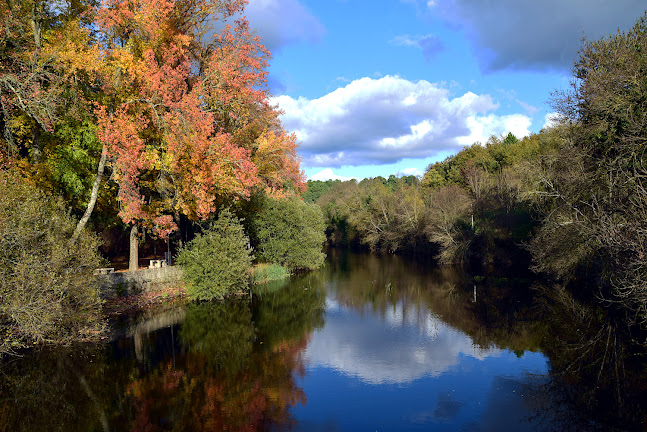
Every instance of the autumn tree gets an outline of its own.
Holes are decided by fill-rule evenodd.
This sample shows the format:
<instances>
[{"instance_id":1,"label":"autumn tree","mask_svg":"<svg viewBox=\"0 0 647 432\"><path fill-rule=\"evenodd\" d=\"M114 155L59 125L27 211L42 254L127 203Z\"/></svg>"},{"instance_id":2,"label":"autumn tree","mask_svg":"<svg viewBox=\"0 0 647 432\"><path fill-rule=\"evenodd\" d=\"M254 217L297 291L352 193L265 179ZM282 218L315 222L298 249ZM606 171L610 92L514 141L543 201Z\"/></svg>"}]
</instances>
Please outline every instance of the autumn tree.
<instances>
[{"instance_id":1,"label":"autumn tree","mask_svg":"<svg viewBox=\"0 0 647 432\"><path fill-rule=\"evenodd\" d=\"M59 193L74 210L88 209L72 236L71 244L77 241L96 202L101 181L95 174L101 172L105 161L97 135L91 105L99 93L96 84L101 65L99 48L93 33L93 1L62 1L30 0L8 1L0 2L3 19L0 25L0 143L7 158L26 175L32 177L39 188Z\"/></svg>"},{"instance_id":2,"label":"autumn tree","mask_svg":"<svg viewBox=\"0 0 647 432\"><path fill-rule=\"evenodd\" d=\"M296 138L282 130L275 110L269 105L267 93L264 89L266 60L269 54L250 30L244 17L231 23L235 14L242 12L246 2L241 0L161 0L152 5L142 1L127 2L111 0L105 3L98 14L98 27L104 38L105 82L106 102L97 109L100 139L106 144L115 179L119 185L120 218L131 227L131 269L137 268L137 232L140 227L145 227L164 237L177 228L173 215L184 214L190 219L204 219L214 212L220 202L247 198L256 188L277 194L305 187L296 152ZM223 25L223 29L218 33L211 28Z\"/></svg>"},{"instance_id":3,"label":"autumn tree","mask_svg":"<svg viewBox=\"0 0 647 432\"><path fill-rule=\"evenodd\" d=\"M16 129L25 128L23 135L28 135L26 142L31 145L27 148L20 149L31 156L33 162L39 161L41 153L39 142L39 134L43 129L50 130L57 115L61 80L52 66L52 62L43 53L43 41L47 27L46 23L50 10L48 2L37 0L12 2L6 0L0 3L0 11L3 18L0 30L0 101L2 134L10 153L19 151L15 136L22 133Z\"/></svg>"},{"instance_id":4,"label":"autumn tree","mask_svg":"<svg viewBox=\"0 0 647 432\"><path fill-rule=\"evenodd\" d=\"M98 49L93 43L88 26L91 18L89 1L69 1L23 0L15 1L3 0L0 4L0 11L3 18L0 25L0 129L8 154L28 156L33 164L41 161L43 156L42 134L52 132L55 126L74 105L82 104L85 98L78 88L79 81L92 78L98 64Z\"/></svg>"}]
</instances>

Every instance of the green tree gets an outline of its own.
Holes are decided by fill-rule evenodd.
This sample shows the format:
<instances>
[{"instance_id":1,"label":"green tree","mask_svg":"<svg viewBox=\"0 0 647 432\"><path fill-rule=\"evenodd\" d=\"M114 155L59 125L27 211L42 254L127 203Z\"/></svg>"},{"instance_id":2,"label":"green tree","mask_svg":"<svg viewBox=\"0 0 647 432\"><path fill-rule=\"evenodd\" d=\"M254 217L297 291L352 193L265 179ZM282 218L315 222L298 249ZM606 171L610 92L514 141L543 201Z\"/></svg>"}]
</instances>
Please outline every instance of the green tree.
<instances>
[{"instance_id":1,"label":"green tree","mask_svg":"<svg viewBox=\"0 0 647 432\"><path fill-rule=\"evenodd\" d=\"M307 184L307 190L302 194L303 200L307 203L314 203L325 193L335 186L342 182L339 180L330 180L324 181L314 180L309 180Z\"/></svg>"},{"instance_id":2,"label":"green tree","mask_svg":"<svg viewBox=\"0 0 647 432\"><path fill-rule=\"evenodd\" d=\"M325 233L329 244L336 246L350 247L360 244L359 234L355 226L349 222L349 214L347 202L358 191L358 183L354 180L336 183L333 187L316 200L316 204L322 209L326 225Z\"/></svg>"},{"instance_id":3,"label":"green tree","mask_svg":"<svg viewBox=\"0 0 647 432\"><path fill-rule=\"evenodd\" d=\"M348 221L355 226L360 235L361 242L372 250L393 251L399 246L392 240L392 234L395 230L395 203L393 199L393 194L385 179L378 177L376 178L362 180L352 198L346 202L347 207Z\"/></svg>"},{"instance_id":4,"label":"green tree","mask_svg":"<svg viewBox=\"0 0 647 432\"><path fill-rule=\"evenodd\" d=\"M470 198L465 190L455 185L442 187L432 192L428 204L429 223L427 230L429 241L437 244L441 247L438 257L441 263L447 264L451 263L462 262L470 241L468 234L467 222L470 209Z\"/></svg>"},{"instance_id":5,"label":"green tree","mask_svg":"<svg viewBox=\"0 0 647 432\"><path fill-rule=\"evenodd\" d=\"M316 204L308 204L295 197L284 199L275 199L268 197L264 200L259 211L252 219L252 227L257 245L257 256L264 261L279 264L295 270L316 269L323 264L325 257L322 248L325 238L324 232L325 226L321 210Z\"/></svg>"},{"instance_id":6,"label":"green tree","mask_svg":"<svg viewBox=\"0 0 647 432\"><path fill-rule=\"evenodd\" d=\"M177 258L177 263L183 267L184 277L187 283L187 291L190 297L195 300L206 300L221 299L227 295L248 287L249 277L249 271L252 261L252 253L248 238L240 222L230 210L224 209L219 215L203 233L199 234L180 251Z\"/></svg>"},{"instance_id":7,"label":"green tree","mask_svg":"<svg viewBox=\"0 0 647 432\"><path fill-rule=\"evenodd\" d=\"M647 166L644 159L647 135L647 14L630 30L584 44L574 65L572 89L555 95L554 105L567 124L567 142L558 156L545 161L542 176L543 195L548 197L545 220L532 247L538 268L554 272L565 277L586 276L594 282L588 286L602 288L601 293L607 300L615 300L632 312L632 318L647 320Z\"/></svg>"}]
</instances>

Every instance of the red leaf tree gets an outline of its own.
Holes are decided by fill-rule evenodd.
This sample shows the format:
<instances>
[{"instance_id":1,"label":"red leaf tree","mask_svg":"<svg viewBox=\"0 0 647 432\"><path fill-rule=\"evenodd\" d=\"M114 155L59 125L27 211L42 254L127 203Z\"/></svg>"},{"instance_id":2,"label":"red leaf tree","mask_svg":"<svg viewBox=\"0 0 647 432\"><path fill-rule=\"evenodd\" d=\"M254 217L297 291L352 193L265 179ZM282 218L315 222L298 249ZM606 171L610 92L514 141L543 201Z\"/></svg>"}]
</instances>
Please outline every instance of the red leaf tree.
<instances>
[{"instance_id":1,"label":"red leaf tree","mask_svg":"<svg viewBox=\"0 0 647 432\"><path fill-rule=\"evenodd\" d=\"M245 18L233 19L244 11L245 0L105 0L97 14L97 25L103 50L103 87L106 97L96 108L100 138L104 144L118 185L119 215L124 222L131 225L131 269L137 269L137 233L139 228L151 229L159 236L166 237L177 228L172 215L183 214L190 219L205 219L215 211L219 199L246 199L256 188L277 194L304 188L304 180L299 168L295 138L282 130L276 110L269 105L265 83L268 52L250 32ZM223 28L217 33L210 29Z\"/></svg>"}]
</instances>

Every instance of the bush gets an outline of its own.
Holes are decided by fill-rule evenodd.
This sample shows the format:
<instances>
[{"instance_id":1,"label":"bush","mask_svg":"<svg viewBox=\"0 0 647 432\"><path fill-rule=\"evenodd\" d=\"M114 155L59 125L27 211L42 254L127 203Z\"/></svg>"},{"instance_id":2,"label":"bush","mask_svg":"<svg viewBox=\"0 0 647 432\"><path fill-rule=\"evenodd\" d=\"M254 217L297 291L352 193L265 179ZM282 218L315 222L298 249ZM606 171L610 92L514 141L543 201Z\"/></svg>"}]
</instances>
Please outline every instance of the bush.
<instances>
[{"instance_id":1,"label":"bush","mask_svg":"<svg viewBox=\"0 0 647 432\"><path fill-rule=\"evenodd\" d=\"M98 280L93 275L93 270L101 265L102 261L98 253L99 240L96 236L86 231L73 246L67 245L77 223L65 210L62 202L49 198L11 171L1 171L0 176L0 353L33 343L52 342L64 342L84 338L100 329L101 303L98 292Z\"/></svg>"},{"instance_id":2,"label":"bush","mask_svg":"<svg viewBox=\"0 0 647 432\"><path fill-rule=\"evenodd\" d=\"M263 284L268 282L279 281L284 279L289 276L289 271L284 267L280 265L276 264L268 264L262 263L257 265L252 268L251 275L253 283L258 284Z\"/></svg>"},{"instance_id":3,"label":"bush","mask_svg":"<svg viewBox=\"0 0 647 432\"><path fill-rule=\"evenodd\" d=\"M325 237L324 231L325 225L321 210L316 204L307 204L297 198L292 198L281 200L266 198L260 210L252 220L252 227L258 244L257 251L258 257L267 262L278 264L294 270L316 269L323 264L325 257L322 248Z\"/></svg>"},{"instance_id":4,"label":"bush","mask_svg":"<svg viewBox=\"0 0 647 432\"><path fill-rule=\"evenodd\" d=\"M251 249L248 239L240 222L230 210L226 209L220 213L219 217L203 233L199 234L180 251L177 258L177 263L183 267L184 277L187 283L187 290L189 297L195 300L206 300L221 299L225 296L246 288L249 281L249 271L252 261Z\"/></svg>"}]
</instances>

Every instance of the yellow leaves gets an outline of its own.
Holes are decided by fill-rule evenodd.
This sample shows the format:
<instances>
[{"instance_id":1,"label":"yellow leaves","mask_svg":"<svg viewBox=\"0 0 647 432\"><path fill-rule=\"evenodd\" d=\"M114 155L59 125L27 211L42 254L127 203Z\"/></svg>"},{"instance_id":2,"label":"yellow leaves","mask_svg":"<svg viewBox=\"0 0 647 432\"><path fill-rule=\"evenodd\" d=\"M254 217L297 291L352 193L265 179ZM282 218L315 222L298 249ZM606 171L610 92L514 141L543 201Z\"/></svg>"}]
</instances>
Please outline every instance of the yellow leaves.
<instances>
[{"instance_id":1,"label":"yellow leaves","mask_svg":"<svg viewBox=\"0 0 647 432\"><path fill-rule=\"evenodd\" d=\"M270 131L265 131L256 140L257 149L254 157L254 161L257 166L259 175L271 178L281 175L281 171L284 167L284 158L291 156L296 156L295 148L296 146L294 135L288 135L283 132L277 133Z\"/></svg>"},{"instance_id":2,"label":"yellow leaves","mask_svg":"<svg viewBox=\"0 0 647 432\"><path fill-rule=\"evenodd\" d=\"M101 53L98 45L92 41L88 30L82 27L78 19L68 21L62 29L51 29L44 36L44 41L41 58L43 63L55 63L59 64L65 68L68 74L73 75L81 71L93 75L97 74L101 68Z\"/></svg>"},{"instance_id":3,"label":"yellow leaves","mask_svg":"<svg viewBox=\"0 0 647 432\"><path fill-rule=\"evenodd\" d=\"M163 166L163 157L166 156L161 154L154 146L146 146L146 150L143 158L147 161L146 165L149 169L156 170L161 170Z\"/></svg>"},{"instance_id":4,"label":"yellow leaves","mask_svg":"<svg viewBox=\"0 0 647 432\"><path fill-rule=\"evenodd\" d=\"M106 59L104 65L107 73L112 74L112 77L110 81L111 85L119 89L123 92L131 86L129 85L136 74L137 65L138 61L133 51L127 47L111 50L109 58Z\"/></svg>"},{"instance_id":5,"label":"yellow leaves","mask_svg":"<svg viewBox=\"0 0 647 432\"><path fill-rule=\"evenodd\" d=\"M31 142L33 129L33 123L25 114L14 116L10 121L11 127L14 137L22 141L22 140L29 141L24 143L27 144Z\"/></svg>"},{"instance_id":6,"label":"yellow leaves","mask_svg":"<svg viewBox=\"0 0 647 432\"><path fill-rule=\"evenodd\" d=\"M172 167L175 162L175 160L177 156L174 155L170 152L167 151L160 155L159 156L159 169Z\"/></svg>"},{"instance_id":7,"label":"yellow leaves","mask_svg":"<svg viewBox=\"0 0 647 432\"><path fill-rule=\"evenodd\" d=\"M293 183L294 186L298 187L300 174L298 164L298 159L296 153L296 137L291 134L289 135L283 132L278 133L270 131L265 131L260 135L256 141L256 150L254 154L253 161L257 168L258 176L265 181L265 193L276 198L281 198L291 194L283 188L286 183Z\"/></svg>"}]
</instances>

